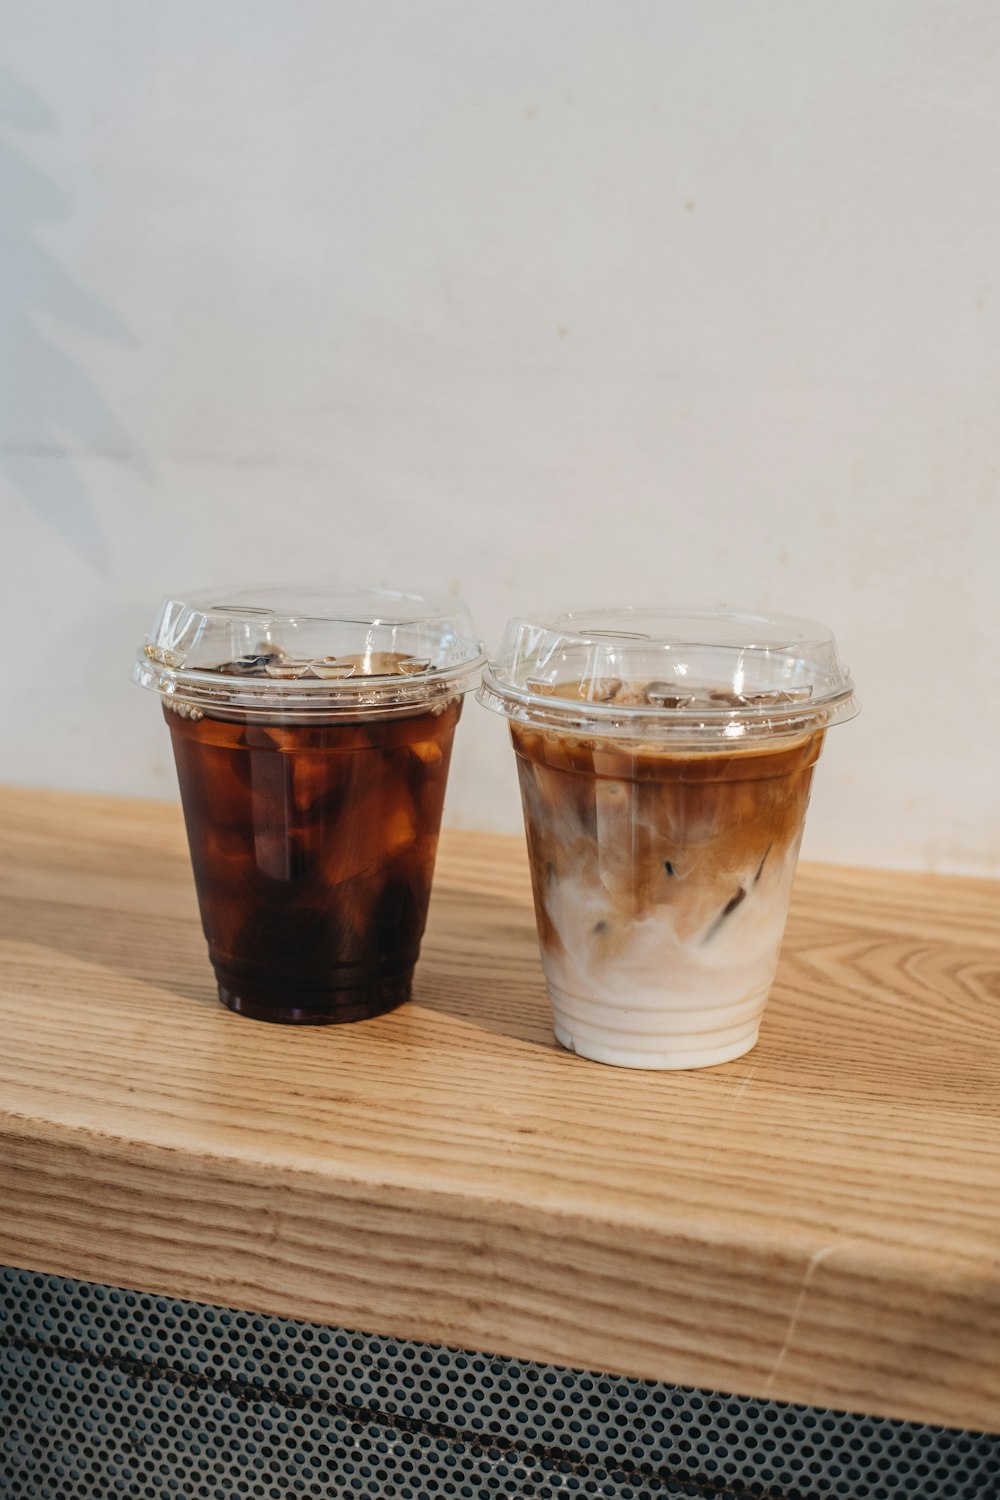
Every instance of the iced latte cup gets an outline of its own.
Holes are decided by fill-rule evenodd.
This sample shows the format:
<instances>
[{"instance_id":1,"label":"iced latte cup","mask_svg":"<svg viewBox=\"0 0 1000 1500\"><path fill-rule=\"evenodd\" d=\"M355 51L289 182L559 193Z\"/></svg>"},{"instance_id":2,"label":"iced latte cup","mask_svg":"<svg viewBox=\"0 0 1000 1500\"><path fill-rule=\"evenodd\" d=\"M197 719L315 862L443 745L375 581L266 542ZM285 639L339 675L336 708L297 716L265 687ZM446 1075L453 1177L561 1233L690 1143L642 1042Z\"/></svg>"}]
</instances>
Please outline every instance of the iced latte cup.
<instances>
[{"instance_id":1,"label":"iced latte cup","mask_svg":"<svg viewBox=\"0 0 1000 1500\"><path fill-rule=\"evenodd\" d=\"M484 672L479 701L508 717L518 768L542 960L558 1041L584 1057L621 1066L654 1069L699 1068L735 1059L753 1047L775 973L813 774L827 728L857 713L853 685L828 630L809 621L715 612L625 609L572 612L538 621L511 621L499 651Z\"/></svg>"},{"instance_id":2,"label":"iced latte cup","mask_svg":"<svg viewBox=\"0 0 1000 1500\"><path fill-rule=\"evenodd\" d=\"M467 612L459 601L387 592L284 591L255 589L166 602L133 670L134 680L158 692L172 740L204 932L222 1001L237 1012L264 1020L294 1023L350 1022L386 1012L408 999L427 911L452 744L464 693L474 684L483 659Z\"/></svg>"}]
</instances>

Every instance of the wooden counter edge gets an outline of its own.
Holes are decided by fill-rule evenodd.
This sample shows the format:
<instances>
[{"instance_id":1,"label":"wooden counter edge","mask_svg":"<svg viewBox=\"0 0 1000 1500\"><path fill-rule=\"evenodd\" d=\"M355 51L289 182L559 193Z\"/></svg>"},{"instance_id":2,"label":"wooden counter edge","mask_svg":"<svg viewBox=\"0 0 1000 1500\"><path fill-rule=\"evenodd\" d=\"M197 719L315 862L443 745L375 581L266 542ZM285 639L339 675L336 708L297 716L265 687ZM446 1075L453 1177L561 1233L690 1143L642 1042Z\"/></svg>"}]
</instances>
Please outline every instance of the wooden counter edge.
<instances>
[{"instance_id":1,"label":"wooden counter edge","mask_svg":"<svg viewBox=\"0 0 1000 1500\"><path fill-rule=\"evenodd\" d=\"M977 1430L1000 1431L1000 1290L988 1267L921 1262L917 1278L908 1256L877 1254L870 1245L845 1239L827 1244L751 1244L634 1227L626 1233L609 1218L526 1208L498 1199L397 1184L381 1186L228 1157L198 1155L0 1116L0 1262L26 1269L391 1336L755 1397Z\"/></svg>"}]
</instances>

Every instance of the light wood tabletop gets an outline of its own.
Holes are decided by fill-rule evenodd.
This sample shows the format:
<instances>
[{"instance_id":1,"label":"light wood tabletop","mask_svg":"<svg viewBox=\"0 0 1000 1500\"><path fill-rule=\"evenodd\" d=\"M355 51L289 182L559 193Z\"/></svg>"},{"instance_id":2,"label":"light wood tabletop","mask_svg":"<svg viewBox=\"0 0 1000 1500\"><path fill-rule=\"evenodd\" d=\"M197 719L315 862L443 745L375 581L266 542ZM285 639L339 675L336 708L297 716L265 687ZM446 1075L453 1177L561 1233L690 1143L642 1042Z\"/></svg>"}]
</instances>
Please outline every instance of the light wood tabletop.
<instances>
[{"instance_id":1,"label":"light wood tabletop","mask_svg":"<svg viewBox=\"0 0 1000 1500\"><path fill-rule=\"evenodd\" d=\"M636 1073L604 1067L565 1053L552 1038L537 954L525 856L520 840L457 832L444 836L414 1003L387 1017L353 1026L290 1029L243 1020L218 1006L200 929L178 807L9 789L0 798L0 1260L12 1265L394 1335L739 1393L994 1431L1000 1422L1000 883L817 867L800 870L781 965L757 1050L737 1062L693 1073Z\"/></svg>"}]
</instances>

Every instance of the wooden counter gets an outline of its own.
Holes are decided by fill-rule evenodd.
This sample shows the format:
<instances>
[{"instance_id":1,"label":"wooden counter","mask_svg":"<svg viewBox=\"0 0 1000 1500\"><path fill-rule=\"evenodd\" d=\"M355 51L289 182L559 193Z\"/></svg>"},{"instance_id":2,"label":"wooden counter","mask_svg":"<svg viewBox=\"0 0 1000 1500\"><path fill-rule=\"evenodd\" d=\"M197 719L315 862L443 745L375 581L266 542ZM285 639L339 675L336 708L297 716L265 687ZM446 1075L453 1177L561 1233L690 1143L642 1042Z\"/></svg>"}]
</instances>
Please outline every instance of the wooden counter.
<instances>
[{"instance_id":1,"label":"wooden counter","mask_svg":"<svg viewBox=\"0 0 1000 1500\"><path fill-rule=\"evenodd\" d=\"M800 871L782 964L758 1049L740 1061L698 1073L640 1074L595 1065L563 1052L550 1035L521 841L461 833L445 837L414 1004L386 1018L346 1028L289 1029L248 1022L218 1007L197 915L178 808L157 804L10 790L0 792L0 1263L380 1332L723 1390L1000 1431L1000 884L814 867Z\"/></svg>"}]
</instances>

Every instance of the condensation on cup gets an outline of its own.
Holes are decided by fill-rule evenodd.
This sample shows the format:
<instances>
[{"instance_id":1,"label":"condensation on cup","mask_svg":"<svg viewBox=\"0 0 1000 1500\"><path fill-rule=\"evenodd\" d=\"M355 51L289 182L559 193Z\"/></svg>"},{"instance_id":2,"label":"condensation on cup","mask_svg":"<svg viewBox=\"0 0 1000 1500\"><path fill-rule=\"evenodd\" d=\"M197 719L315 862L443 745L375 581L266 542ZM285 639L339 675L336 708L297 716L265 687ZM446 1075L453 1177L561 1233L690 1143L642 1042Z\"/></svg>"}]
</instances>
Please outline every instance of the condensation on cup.
<instances>
[{"instance_id":1,"label":"condensation on cup","mask_svg":"<svg viewBox=\"0 0 1000 1500\"><path fill-rule=\"evenodd\" d=\"M159 693L173 745L202 921L222 1001L233 1010L258 1019L302 1024L358 1020L388 1011L408 999L426 918L452 744L465 692L477 682L484 655L462 601L388 591L264 588L223 590L198 598L166 600L133 668L133 680Z\"/></svg>"},{"instance_id":2,"label":"condensation on cup","mask_svg":"<svg viewBox=\"0 0 1000 1500\"><path fill-rule=\"evenodd\" d=\"M827 627L805 620L716 611L622 608L583 610L510 622L498 652L484 671L479 701L508 718L518 768L542 960L557 1040L581 1056L619 1066L649 1069L697 1068L734 1060L754 1047L778 961L813 773L827 729L858 712L853 683Z\"/></svg>"}]
</instances>

